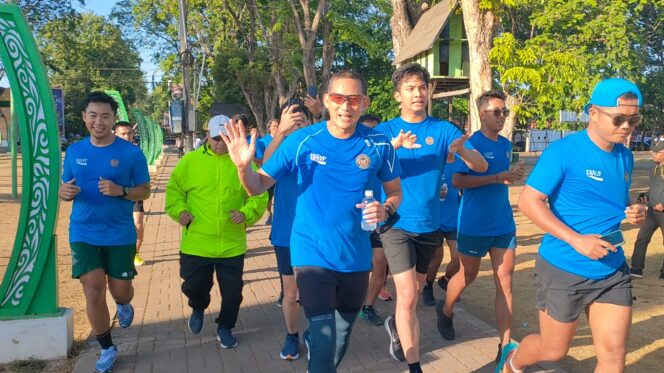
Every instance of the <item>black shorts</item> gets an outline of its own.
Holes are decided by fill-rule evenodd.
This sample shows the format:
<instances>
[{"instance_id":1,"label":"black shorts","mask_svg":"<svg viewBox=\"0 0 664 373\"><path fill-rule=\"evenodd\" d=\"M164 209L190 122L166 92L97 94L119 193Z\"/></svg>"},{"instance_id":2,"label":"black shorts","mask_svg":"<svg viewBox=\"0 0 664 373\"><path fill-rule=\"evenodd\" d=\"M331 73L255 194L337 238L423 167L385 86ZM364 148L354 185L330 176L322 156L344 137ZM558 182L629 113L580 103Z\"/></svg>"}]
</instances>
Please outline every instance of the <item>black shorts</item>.
<instances>
[{"instance_id":1,"label":"black shorts","mask_svg":"<svg viewBox=\"0 0 664 373\"><path fill-rule=\"evenodd\" d=\"M448 241L456 241L457 239L457 231L455 230L451 231L441 231L442 237L443 238ZM441 240L441 245L442 243L442 238Z\"/></svg>"},{"instance_id":2,"label":"black shorts","mask_svg":"<svg viewBox=\"0 0 664 373\"><path fill-rule=\"evenodd\" d=\"M613 304L621 306L631 307L633 303L631 277L626 263L614 274L604 279L596 280L585 278L557 268L540 256L537 257L535 269L536 297L536 308L542 311L546 310L547 314L559 322L568 323L574 322L585 309L589 305L596 302Z\"/></svg>"},{"instance_id":3,"label":"black shorts","mask_svg":"<svg viewBox=\"0 0 664 373\"><path fill-rule=\"evenodd\" d=\"M381 239L390 270L391 274L396 274L404 272L414 267L419 274L426 274L429 265L436 249L440 247L442 240L442 235L440 230L424 233L412 233L396 228L392 228L381 235Z\"/></svg>"},{"instance_id":4,"label":"black shorts","mask_svg":"<svg viewBox=\"0 0 664 373\"><path fill-rule=\"evenodd\" d=\"M381 248L383 247L381 239L379 234L375 232L372 232L370 236L371 247L374 248Z\"/></svg>"},{"instance_id":5,"label":"black shorts","mask_svg":"<svg viewBox=\"0 0 664 373\"><path fill-rule=\"evenodd\" d=\"M144 209L144 201L142 200L138 201L134 201L133 208L133 212L145 212Z\"/></svg>"},{"instance_id":6,"label":"black shorts","mask_svg":"<svg viewBox=\"0 0 664 373\"><path fill-rule=\"evenodd\" d=\"M290 247L274 246L275 253L277 261L277 265L278 271L280 275L294 275L293 266L292 268L291 262Z\"/></svg>"},{"instance_id":7,"label":"black shorts","mask_svg":"<svg viewBox=\"0 0 664 373\"><path fill-rule=\"evenodd\" d=\"M369 272L339 272L324 268L309 266L296 267L296 280L299 293L300 304L304 307L305 317L310 318L322 315L333 314L335 310L344 313L358 313L363 305L368 288Z\"/></svg>"}]
</instances>

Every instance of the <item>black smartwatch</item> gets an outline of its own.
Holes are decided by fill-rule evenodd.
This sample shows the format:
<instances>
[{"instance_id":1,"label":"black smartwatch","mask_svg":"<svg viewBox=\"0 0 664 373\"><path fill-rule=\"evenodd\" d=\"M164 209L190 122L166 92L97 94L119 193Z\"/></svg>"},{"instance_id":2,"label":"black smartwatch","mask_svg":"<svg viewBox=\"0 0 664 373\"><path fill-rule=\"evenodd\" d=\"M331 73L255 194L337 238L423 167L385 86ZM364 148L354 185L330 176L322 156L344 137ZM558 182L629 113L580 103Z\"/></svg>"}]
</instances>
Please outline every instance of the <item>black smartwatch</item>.
<instances>
[{"instance_id":1,"label":"black smartwatch","mask_svg":"<svg viewBox=\"0 0 664 373\"><path fill-rule=\"evenodd\" d=\"M320 114L316 115L315 115L312 117L316 120L321 120L323 117L323 113L321 112Z\"/></svg>"},{"instance_id":2,"label":"black smartwatch","mask_svg":"<svg viewBox=\"0 0 664 373\"><path fill-rule=\"evenodd\" d=\"M123 194L121 196L122 198L126 197L129 193L131 188L129 187L123 187Z\"/></svg>"}]
</instances>

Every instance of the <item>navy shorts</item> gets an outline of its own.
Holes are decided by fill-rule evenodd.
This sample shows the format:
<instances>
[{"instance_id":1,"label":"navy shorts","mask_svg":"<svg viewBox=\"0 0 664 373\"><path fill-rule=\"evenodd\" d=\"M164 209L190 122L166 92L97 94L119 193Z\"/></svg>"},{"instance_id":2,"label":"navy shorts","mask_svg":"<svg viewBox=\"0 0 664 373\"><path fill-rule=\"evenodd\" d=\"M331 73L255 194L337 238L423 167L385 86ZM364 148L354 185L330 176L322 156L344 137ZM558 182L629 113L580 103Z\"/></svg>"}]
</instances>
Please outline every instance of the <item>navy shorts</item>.
<instances>
[{"instance_id":1,"label":"navy shorts","mask_svg":"<svg viewBox=\"0 0 664 373\"><path fill-rule=\"evenodd\" d=\"M458 232L457 239L458 252L468 256L477 257L483 257L488 253L491 248L510 249L516 249L516 236L515 231L507 234L496 236L486 236L488 237L466 235Z\"/></svg>"},{"instance_id":2,"label":"navy shorts","mask_svg":"<svg viewBox=\"0 0 664 373\"><path fill-rule=\"evenodd\" d=\"M274 246L274 248L277 260L277 265L278 271L280 275L285 275L289 276L294 275L293 267L292 267L291 263L290 248L281 246Z\"/></svg>"},{"instance_id":3,"label":"navy shorts","mask_svg":"<svg viewBox=\"0 0 664 373\"><path fill-rule=\"evenodd\" d=\"M442 236L445 240L452 241L456 241L457 239L458 234L456 230L451 231L447 231L441 230L442 234Z\"/></svg>"}]
</instances>

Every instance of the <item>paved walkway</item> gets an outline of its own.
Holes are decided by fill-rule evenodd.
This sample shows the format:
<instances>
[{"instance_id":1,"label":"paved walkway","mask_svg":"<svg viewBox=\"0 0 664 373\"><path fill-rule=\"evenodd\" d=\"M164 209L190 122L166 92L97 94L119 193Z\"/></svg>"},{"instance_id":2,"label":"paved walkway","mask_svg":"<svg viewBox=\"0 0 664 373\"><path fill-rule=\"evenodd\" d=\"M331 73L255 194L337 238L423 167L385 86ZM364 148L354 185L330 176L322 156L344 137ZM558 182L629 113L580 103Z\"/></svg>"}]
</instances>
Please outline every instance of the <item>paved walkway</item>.
<instances>
[{"instance_id":1,"label":"paved walkway","mask_svg":"<svg viewBox=\"0 0 664 373\"><path fill-rule=\"evenodd\" d=\"M269 239L270 226L259 224L248 230L248 251L245 264L243 302L234 334L240 343L236 349L221 349L216 340L216 325L213 321L220 308L220 298L217 286L213 288L212 303L206 314L206 323L201 334L192 336L185 323L191 311L180 289L178 254L180 227L164 213L165 187L172 169L177 161L177 156L168 153L153 182L153 195L146 203L146 223L145 242L140 253L146 262L135 281L135 297L132 303L136 312L133 324L129 329L114 328L113 338L120 351L120 358L115 369L116 373L137 372L306 372L306 347L301 346L301 359L288 363L278 358L285 333L281 310L275 305L280 287L275 258ZM434 308L419 305L417 310L421 327L421 360L425 372L493 372L497 345L497 333L495 329L464 311L461 306L456 308L455 325L458 339L453 344L443 340L435 328L436 318ZM407 372L407 365L390 360L388 354L389 339L384 327L370 326L358 320L355 324L349 349L339 369L340 372ZM76 365L74 372L92 373L99 349L96 340L91 339ZM381 315L393 313L394 301L383 302L378 299L376 307ZM548 364L527 371L532 372L563 372L558 367ZM436 289L436 297L441 298L440 289ZM304 318L301 323L303 331L305 324ZM86 317L78 313L75 317Z\"/></svg>"}]
</instances>

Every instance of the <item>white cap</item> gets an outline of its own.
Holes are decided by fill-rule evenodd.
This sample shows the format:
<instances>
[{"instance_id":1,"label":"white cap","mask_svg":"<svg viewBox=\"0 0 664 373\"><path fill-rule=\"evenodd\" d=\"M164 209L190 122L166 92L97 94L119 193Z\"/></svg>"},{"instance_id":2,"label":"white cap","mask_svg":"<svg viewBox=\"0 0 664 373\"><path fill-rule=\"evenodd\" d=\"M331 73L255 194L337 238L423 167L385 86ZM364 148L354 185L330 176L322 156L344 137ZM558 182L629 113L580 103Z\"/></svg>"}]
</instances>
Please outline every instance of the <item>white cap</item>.
<instances>
[{"instance_id":1,"label":"white cap","mask_svg":"<svg viewBox=\"0 0 664 373\"><path fill-rule=\"evenodd\" d=\"M211 118L208 122L208 130L211 137L217 136L221 133L227 136L227 132L224 126L226 124L230 124L230 118L224 115L218 115Z\"/></svg>"}]
</instances>

